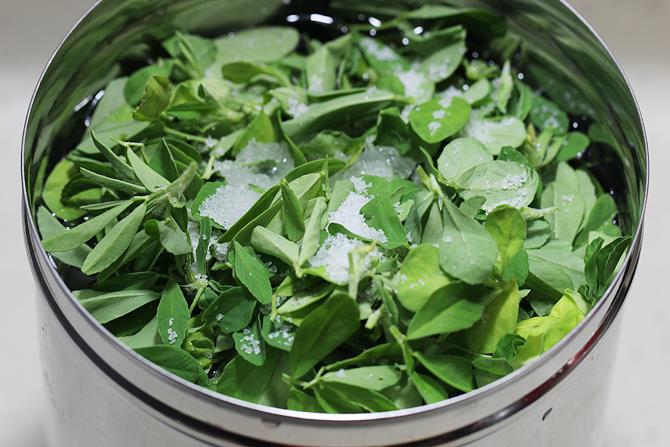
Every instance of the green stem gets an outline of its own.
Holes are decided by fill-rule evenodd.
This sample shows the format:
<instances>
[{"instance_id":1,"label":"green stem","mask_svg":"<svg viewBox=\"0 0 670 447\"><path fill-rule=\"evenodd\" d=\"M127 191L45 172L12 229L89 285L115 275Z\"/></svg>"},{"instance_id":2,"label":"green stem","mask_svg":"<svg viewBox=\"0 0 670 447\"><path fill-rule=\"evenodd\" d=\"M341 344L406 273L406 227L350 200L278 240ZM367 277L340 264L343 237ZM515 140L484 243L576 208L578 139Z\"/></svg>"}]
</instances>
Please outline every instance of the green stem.
<instances>
[{"instance_id":1,"label":"green stem","mask_svg":"<svg viewBox=\"0 0 670 447\"><path fill-rule=\"evenodd\" d=\"M192 140L193 141L197 141L203 143L207 142L207 138L190 134L174 129L166 127L164 129L166 133L179 137Z\"/></svg>"},{"instance_id":2,"label":"green stem","mask_svg":"<svg viewBox=\"0 0 670 447\"><path fill-rule=\"evenodd\" d=\"M199 288L193 301L189 309L189 312L192 314L200 298L204 292L205 288L206 287L203 287Z\"/></svg>"}]
</instances>

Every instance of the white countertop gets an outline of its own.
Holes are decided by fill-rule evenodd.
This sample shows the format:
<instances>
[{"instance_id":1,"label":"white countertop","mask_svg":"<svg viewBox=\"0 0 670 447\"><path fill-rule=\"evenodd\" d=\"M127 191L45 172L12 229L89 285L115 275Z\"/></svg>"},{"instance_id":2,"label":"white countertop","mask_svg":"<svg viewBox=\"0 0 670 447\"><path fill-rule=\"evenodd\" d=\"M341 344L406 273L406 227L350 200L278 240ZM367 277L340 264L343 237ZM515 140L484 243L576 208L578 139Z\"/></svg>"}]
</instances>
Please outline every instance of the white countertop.
<instances>
[{"instance_id":1,"label":"white countertop","mask_svg":"<svg viewBox=\"0 0 670 447\"><path fill-rule=\"evenodd\" d=\"M659 279L666 275L670 242L666 228L670 213L666 191L670 191L670 176L656 167L670 167L670 88L670 54L666 51L670 38L670 2L663 0L574 0L573 4L588 18L620 60L629 77L642 108L649 135L652 169L650 198L647 213L644 250L635 281L624 311L624 322L608 408L605 414L608 435L601 446L614 447L638 446L657 447L670 445L669 414L661 404L670 401L670 352L666 345L670 323L670 306L662 291L663 284ZM0 198L11 214L0 221L0 233L3 237L1 280L5 286L4 301L0 307L0 326L3 337L0 373L0 446L37 447L45 445L41 428L44 404L37 345L37 326L35 321L33 281L25 254L20 223L20 199L19 162L20 135L29 99L42 67L66 31L93 1L89 0L0 0L0 166L5 166L5 173L0 179Z\"/></svg>"}]
</instances>

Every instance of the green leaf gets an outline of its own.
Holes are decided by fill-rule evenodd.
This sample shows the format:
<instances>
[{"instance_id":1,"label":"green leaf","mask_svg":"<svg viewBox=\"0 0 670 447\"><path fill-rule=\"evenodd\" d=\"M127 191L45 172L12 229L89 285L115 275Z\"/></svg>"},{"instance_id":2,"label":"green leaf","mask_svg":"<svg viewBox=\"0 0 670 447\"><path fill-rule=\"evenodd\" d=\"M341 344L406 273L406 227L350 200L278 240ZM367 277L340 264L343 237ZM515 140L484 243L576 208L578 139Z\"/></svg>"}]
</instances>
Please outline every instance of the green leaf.
<instances>
[{"instance_id":1,"label":"green leaf","mask_svg":"<svg viewBox=\"0 0 670 447\"><path fill-rule=\"evenodd\" d=\"M375 144L382 146L388 146L395 147L400 153L404 155L411 149L412 143L412 134L407 124L402 118L399 108L388 108L380 112L377 124L377 132Z\"/></svg>"},{"instance_id":2,"label":"green leaf","mask_svg":"<svg viewBox=\"0 0 670 447\"><path fill-rule=\"evenodd\" d=\"M289 27L269 26L271 27L256 27L248 30L244 30L215 40L218 53L215 64L223 64L243 60L268 63L278 61L294 50L299 41L299 35L295 28Z\"/></svg>"},{"instance_id":3,"label":"green leaf","mask_svg":"<svg viewBox=\"0 0 670 447\"><path fill-rule=\"evenodd\" d=\"M262 337L269 346L289 352L291 350L295 337L296 326L289 323L279 316L272 318L268 315L263 317L262 332Z\"/></svg>"},{"instance_id":4,"label":"green leaf","mask_svg":"<svg viewBox=\"0 0 670 447\"><path fill-rule=\"evenodd\" d=\"M52 215L45 207L42 206L37 209L37 224L41 235L44 241L54 237L69 232L67 228L61 225L57 218ZM69 251L61 252L53 252L51 256L68 265L79 268L83 265L84 260L91 250L87 245L83 244Z\"/></svg>"},{"instance_id":5,"label":"green leaf","mask_svg":"<svg viewBox=\"0 0 670 447\"><path fill-rule=\"evenodd\" d=\"M507 113L507 106L512 94L514 87L514 82L511 73L511 66L508 60L504 64L499 81L496 97L496 107L503 113Z\"/></svg>"},{"instance_id":6,"label":"green leaf","mask_svg":"<svg viewBox=\"0 0 670 447\"><path fill-rule=\"evenodd\" d=\"M196 247L195 248L195 260L198 271L201 275L207 275L207 269L208 253L210 245L212 230L212 222L209 218L200 219L199 230L199 235Z\"/></svg>"},{"instance_id":7,"label":"green leaf","mask_svg":"<svg viewBox=\"0 0 670 447\"><path fill-rule=\"evenodd\" d=\"M233 155L237 155L241 151L247 147L252 141L259 143L271 143L276 141L277 137L273 123L269 116L263 112L261 112L254 118L248 126L239 136L235 142L231 151Z\"/></svg>"},{"instance_id":8,"label":"green leaf","mask_svg":"<svg viewBox=\"0 0 670 447\"><path fill-rule=\"evenodd\" d=\"M487 147L490 153L494 155L498 155L503 147L508 146L514 148L520 147L526 140L526 130L522 121L515 117L508 116L501 119L483 118L474 115L464 130L465 136L475 138Z\"/></svg>"},{"instance_id":9,"label":"green leaf","mask_svg":"<svg viewBox=\"0 0 670 447\"><path fill-rule=\"evenodd\" d=\"M508 270L512 261L520 250L523 250L523 246L526 236L526 223L521 214L517 209L506 206L502 206L497 208L488 215L484 225L486 229L494 239L498 247L498 266L501 273L504 277ZM524 278L519 278L519 283L523 283Z\"/></svg>"},{"instance_id":10,"label":"green leaf","mask_svg":"<svg viewBox=\"0 0 670 447\"><path fill-rule=\"evenodd\" d=\"M518 323L515 333L525 339L526 343L518 348L513 363L518 367L547 351L577 326L584 317L584 309L580 308L576 300L583 300L580 295L575 292L567 292L552 308L548 316L529 318Z\"/></svg>"},{"instance_id":11,"label":"green leaf","mask_svg":"<svg viewBox=\"0 0 670 447\"><path fill-rule=\"evenodd\" d=\"M99 174L84 168L80 168L80 173L91 182L98 185L108 188L114 191L119 191L135 195L145 193L147 192L146 188L133 182L125 181Z\"/></svg>"},{"instance_id":12,"label":"green leaf","mask_svg":"<svg viewBox=\"0 0 670 447\"><path fill-rule=\"evenodd\" d=\"M298 262L298 266L303 266L318 250L320 243L320 235L322 228L321 223L324 215L327 209L327 205L325 199L321 197L315 199L311 214L305 225L305 232L300 247Z\"/></svg>"},{"instance_id":13,"label":"green leaf","mask_svg":"<svg viewBox=\"0 0 670 447\"><path fill-rule=\"evenodd\" d=\"M381 90L370 90L365 92L348 95L311 105L307 112L298 117L285 122L283 128L291 138L299 138L326 128L330 128L343 121L353 122L362 117L373 114L389 106L396 98L394 94Z\"/></svg>"},{"instance_id":14,"label":"green leaf","mask_svg":"<svg viewBox=\"0 0 670 447\"><path fill-rule=\"evenodd\" d=\"M445 272L469 284L479 284L493 278L494 267L497 259L498 253L496 242L480 224L465 215L450 201L445 201L443 214L444 226L442 236L439 242L440 264Z\"/></svg>"},{"instance_id":15,"label":"green leaf","mask_svg":"<svg viewBox=\"0 0 670 447\"><path fill-rule=\"evenodd\" d=\"M139 104L142 98L147 83L152 76L159 76L169 78L173 65L172 61L159 60L156 64L144 67L134 72L128 79L124 88L124 95L128 104L135 106Z\"/></svg>"},{"instance_id":16,"label":"green leaf","mask_svg":"<svg viewBox=\"0 0 670 447\"><path fill-rule=\"evenodd\" d=\"M160 295L156 292L149 290L132 290L133 289L106 293L97 293L87 297L83 290L74 293L86 310L90 312L95 319L102 324L115 320L141 307L158 299Z\"/></svg>"},{"instance_id":17,"label":"green leaf","mask_svg":"<svg viewBox=\"0 0 670 447\"><path fill-rule=\"evenodd\" d=\"M284 225L288 238L293 241L298 241L303 237L305 229L303 211L295 192L291 188L286 180L282 179L280 183L281 190Z\"/></svg>"},{"instance_id":18,"label":"green leaf","mask_svg":"<svg viewBox=\"0 0 670 447\"><path fill-rule=\"evenodd\" d=\"M297 264L299 247L293 242L263 227L258 226L253 230L251 238L251 244L256 251L278 258L288 265L293 266Z\"/></svg>"},{"instance_id":19,"label":"green leaf","mask_svg":"<svg viewBox=\"0 0 670 447\"><path fill-rule=\"evenodd\" d=\"M608 194L601 194L596 201L591 210L580 232L575 240L575 246L581 246L587 242L589 233L592 231L596 231L601 228L610 224L617 213L617 208L614 199Z\"/></svg>"},{"instance_id":20,"label":"green leaf","mask_svg":"<svg viewBox=\"0 0 670 447\"><path fill-rule=\"evenodd\" d=\"M424 367L439 379L452 387L464 392L468 392L474 390L474 381L470 361L466 358L457 356L447 355L424 354L419 352L415 352L415 356Z\"/></svg>"},{"instance_id":21,"label":"green leaf","mask_svg":"<svg viewBox=\"0 0 670 447\"><path fill-rule=\"evenodd\" d=\"M140 331L132 335L118 337L122 342L131 349L135 349L153 346L160 343L160 340L158 336L158 328L157 318L155 317L147 323Z\"/></svg>"},{"instance_id":22,"label":"green leaf","mask_svg":"<svg viewBox=\"0 0 670 447\"><path fill-rule=\"evenodd\" d=\"M287 405L287 409L295 411L299 411L319 413L324 411L315 398L308 394L299 390L299 389L292 387L289 394Z\"/></svg>"},{"instance_id":23,"label":"green leaf","mask_svg":"<svg viewBox=\"0 0 670 447\"><path fill-rule=\"evenodd\" d=\"M131 213L112 228L95 247L87 257L82 267L82 272L88 275L91 275L102 271L123 255L123 254L130 245L142 222L145 216L146 210L146 204L142 203L131 212Z\"/></svg>"},{"instance_id":24,"label":"green leaf","mask_svg":"<svg viewBox=\"0 0 670 447\"><path fill-rule=\"evenodd\" d=\"M116 172L130 181L135 182L135 175L132 167L125 161L115 153L105 144L97 138L95 131L91 131L91 138L96 147L99 151L110 163Z\"/></svg>"},{"instance_id":25,"label":"green leaf","mask_svg":"<svg viewBox=\"0 0 670 447\"><path fill-rule=\"evenodd\" d=\"M445 179L457 185L463 174L476 166L493 160L492 156L484 145L472 138L457 138L446 145L437 161L438 169Z\"/></svg>"},{"instance_id":26,"label":"green leaf","mask_svg":"<svg viewBox=\"0 0 670 447\"><path fill-rule=\"evenodd\" d=\"M316 302L321 300L330 294L333 290L334 286L329 284L327 285L320 284L316 287L312 287L295 293L292 297L282 304L277 311L280 315L290 314L305 308Z\"/></svg>"},{"instance_id":27,"label":"green leaf","mask_svg":"<svg viewBox=\"0 0 670 447\"><path fill-rule=\"evenodd\" d=\"M405 246L407 245L407 239L405 231L394 207L389 199L379 197L375 197L362 207L360 211L365 217L367 224L371 227L382 231L386 237L386 241L380 244L387 249L393 249Z\"/></svg>"},{"instance_id":28,"label":"green leaf","mask_svg":"<svg viewBox=\"0 0 670 447\"><path fill-rule=\"evenodd\" d=\"M439 249L432 245L422 244L413 248L407 255L404 260L396 277L396 283L395 292L399 300L404 307L411 311L417 311L427 302L433 293L447 285L449 280L439 267Z\"/></svg>"},{"instance_id":29,"label":"green leaf","mask_svg":"<svg viewBox=\"0 0 670 447\"><path fill-rule=\"evenodd\" d=\"M279 362L282 352L274 349L268 349L265 361L262 366L256 366L248 362L238 355L231 360L225 367L216 388L218 392L232 397L256 403L260 401L269 386Z\"/></svg>"},{"instance_id":30,"label":"green leaf","mask_svg":"<svg viewBox=\"0 0 670 447\"><path fill-rule=\"evenodd\" d=\"M542 208L557 207L556 212L546 218L552 226L554 236L558 239L563 240L571 244L574 240L582 224L584 218L586 207L582 196L579 189L578 179L575 170L565 163L560 163L557 168L556 175L556 179L543 191L541 204Z\"/></svg>"},{"instance_id":31,"label":"green leaf","mask_svg":"<svg viewBox=\"0 0 670 447\"><path fill-rule=\"evenodd\" d=\"M544 220L535 220L527 222L526 239L523 246L528 249L539 248L543 246L551 237L551 230L549 224Z\"/></svg>"},{"instance_id":32,"label":"green leaf","mask_svg":"<svg viewBox=\"0 0 670 447\"><path fill-rule=\"evenodd\" d=\"M151 236L155 240L159 241L165 250L174 255L183 255L192 253L192 247L187 238L186 234L173 223L169 220L167 224L166 223L154 220L151 220L145 223L144 228L147 234Z\"/></svg>"},{"instance_id":33,"label":"green leaf","mask_svg":"<svg viewBox=\"0 0 670 447\"><path fill-rule=\"evenodd\" d=\"M467 332L467 336L468 344L473 352L490 354L494 352L499 342L505 335L513 333L516 328L521 297L516 283L512 282L495 291L482 316L481 320L474 324Z\"/></svg>"},{"instance_id":34,"label":"green leaf","mask_svg":"<svg viewBox=\"0 0 670 447\"><path fill-rule=\"evenodd\" d=\"M375 365L386 363L400 363L403 359L403 355L401 347L397 342L380 344L365 350L357 356L342 360L332 363L326 366L326 370L331 371L335 371L352 366Z\"/></svg>"},{"instance_id":35,"label":"green leaf","mask_svg":"<svg viewBox=\"0 0 670 447\"><path fill-rule=\"evenodd\" d=\"M398 383L403 376L394 366L367 366L358 368L346 369L341 369L337 371L327 373L321 377L321 382L332 383L341 383L350 385L375 391L381 391Z\"/></svg>"},{"instance_id":36,"label":"green leaf","mask_svg":"<svg viewBox=\"0 0 670 447\"><path fill-rule=\"evenodd\" d=\"M378 39L364 37L359 40L358 45L368 63L374 70L383 75L394 74L401 71L409 69L409 62L399 55L395 50Z\"/></svg>"},{"instance_id":37,"label":"green leaf","mask_svg":"<svg viewBox=\"0 0 670 447\"><path fill-rule=\"evenodd\" d=\"M157 327L158 333L163 343L180 347L184 341L188 327L188 322L190 314L187 302L179 286L175 281L172 280L167 283L160 300L157 312Z\"/></svg>"},{"instance_id":38,"label":"green leaf","mask_svg":"<svg viewBox=\"0 0 670 447\"><path fill-rule=\"evenodd\" d=\"M318 402L327 412L334 413L348 413L395 411L399 408L387 397L383 394L369 389L353 386L341 383L321 383L315 390Z\"/></svg>"},{"instance_id":39,"label":"green leaf","mask_svg":"<svg viewBox=\"0 0 670 447\"><path fill-rule=\"evenodd\" d=\"M456 97L447 102L436 99L420 105L413 110L410 115L410 121L412 128L423 141L430 144L438 143L455 134L461 130L466 124L470 116L470 105L463 99Z\"/></svg>"},{"instance_id":40,"label":"green leaf","mask_svg":"<svg viewBox=\"0 0 670 447\"><path fill-rule=\"evenodd\" d=\"M258 259L253 251L242 246L236 241L234 243L234 251L235 255L234 268L237 278L261 304L270 304L272 295L272 288L269 280L270 276L267 266Z\"/></svg>"},{"instance_id":41,"label":"green leaf","mask_svg":"<svg viewBox=\"0 0 670 447\"><path fill-rule=\"evenodd\" d=\"M204 385L208 384L208 379L197 360L185 351L175 346L165 345L159 345L155 346L139 348L135 350L138 354L171 373L187 381Z\"/></svg>"},{"instance_id":42,"label":"green leaf","mask_svg":"<svg viewBox=\"0 0 670 447\"><path fill-rule=\"evenodd\" d=\"M267 354L264 340L261 335L258 325L258 323L254 323L250 328L246 328L241 332L237 332L232 335L235 343L235 349L242 358L248 362L256 366L261 366L264 364Z\"/></svg>"},{"instance_id":43,"label":"green leaf","mask_svg":"<svg viewBox=\"0 0 670 447\"><path fill-rule=\"evenodd\" d=\"M466 286L461 283L452 283L435 292L425 304L416 312L409 325L407 339L414 340L438 334L447 334L467 329L480 319L488 301L488 294L480 288Z\"/></svg>"},{"instance_id":44,"label":"green leaf","mask_svg":"<svg viewBox=\"0 0 670 447\"><path fill-rule=\"evenodd\" d=\"M459 182L463 189L459 194L466 200L473 197L484 197L486 201L483 206L484 211L489 212L501 205L507 205L519 209L531 204L535 196L539 183L539 177L536 171L524 165L515 162L495 160L479 164L462 175Z\"/></svg>"},{"instance_id":45,"label":"green leaf","mask_svg":"<svg viewBox=\"0 0 670 447\"><path fill-rule=\"evenodd\" d=\"M133 200L128 200L101 214L65 232L59 233L44 240L42 244L45 250L49 252L64 252L78 248L102 231L133 203Z\"/></svg>"},{"instance_id":46,"label":"green leaf","mask_svg":"<svg viewBox=\"0 0 670 447\"><path fill-rule=\"evenodd\" d=\"M471 105L477 105L481 103L488 98L491 93L492 89L491 83L485 79L481 79L476 82L470 86L470 88L461 96Z\"/></svg>"},{"instance_id":47,"label":"green leaf","mask_svg":"<svg viewBox=\"0 0 670 447\"><path fill-rule=\"evenodd\" d=\"M414 372L410 373L410 379L425 402L427 404L436 403L449 398L448 394L442 385L430 376Z\"/></svg>"},{"instance_id":48,"label":"green leaf","mask_svg":"<svg viewBox=\"0 0 670 447\"><path fill-rule=\"evenodd\" d=\"M422 71L426 73L429 79L433 82L437 83L448 79L456 70L460 65L463 57L467 51L465 43L466 31L462 28L456 33L450 33L449 40L452 42L443 42L440 48L422 61L420 65Z\"/></svg>"},{"instance_id":49,"label":"green leaf","mask_svg":"<svg viewBox=\"0 0 670 447\"><path fill-rule=\"evenodd\" d=\"M556 158L558 162L568 161L574 158L579 154L585 152L588 148L590 144L590 140L588 136L580 132L570 132L561 148Z\"/></svg>"},{"instance_id":50,"label":"green leaf","mask_svg":"<svg viewBox=\"0 0 670 447\"><path fill-rule=\"evenodd\" d=\"M190 76L197 77L204 75L205 71L213 62L217 53L217 49L214 43L209 39L194 35L187 34L177 31L175 36L165 41L164 46L170 55L178 59L180 68L185 69Z\"/></svg>"},{"instance_id":51,"label":"green leaf","mask_svg":"<svg viewBox=\"0 0 670 447\"><path fill-rule=\"evenodd\" d=\"M605 293L611 282L619 266L621 258L629 247L632 239L628 236L615 239L608 244L603 246L603 239L595 239L589 246L591 253L587 255L585 268L586 282L590 289L591 297L594 301L600 298Z\"/></svg>"},{"instance_id":52,"label":"green leaf","mask_svg":"<svg viewBox=\"0 0 670 447\"><path fill-rule=\"evenodd\" d=\"M550 129L561 135L567 133L569 125L569 119L566 113L561 110L555 103L539 95L535 95L533 98L532 105L529 116L532 123L541 130Z\"/></svg>"},{"instance_id":53,"label":"green leaf","mask_svg":"<svg viewBox=\"0 0 670 447\"><path fill-rule=\"evenodd\" d=\"M584 271L584 261L573 253L571 246L563 241L554 240L540 248L527 250L528 256L530 274L528 280L528 285L531 289L537 286L538 281L549 287L555 295L560 296L564 290L569 289L575 290L585 282Z\"/></svg>"},{"instance_id":54,"label":"green leaf","mask_svg":"<svg viewBox=\"0 0 670 447\"><path fill-rule=\"evenodd\" d=\"M224 334L236 332L248 326L252 318L257 302L254 298L250 296L240 287L232 287L219 294L207 307L202 314L202 320L207 323L217 325Z\"/></svg>"},{"instance_id":55,"label":"green leaf","mask_svg":"<svg viewBox=\"0 0 670 447\"><path fill-rule=\"evenodd\" d=\"M163 112L170 104L171 94L171 85L167 78L160 76L152 76L147 83L145 89L142 99L139 105L134 111L133 116L136 120L150 122L158 120Z\"/></svg>"},{"instance_id":56,"label":"green leaf","mask_svg":"<svg viewBox=\"0 0 670 447\"><path fill-rule=\"evenodd\" d=\"M155 171L135 154L132 149L128 148L127 151L127 157L135 175L146 188L151 192L162 189L168 186L170 182Z\"/></svg>"},{"instance_id":57,"label":"green leaf","mask_svg":"<svg viewBox=\"0 0 670 447\"><path fill-rule=\"evenodd\" d=\"M86 214L86 211L74 207L66 206L62 201L62 194L63 190L68 183L76 174L76 169L74 164L67 159L63 159L55 166L49 175L44 186L44 191L42 197L48 208L57 216L64 220L68 221L75 220Z\"/></svg>"},{"instance_id":58,"label":"green leaf","mask_svg":"<svg viewBox=\"0 0 670 447\"><path fill-rule=\"evenodd\" d=\"M255 78L263 76L264 80L270 79L279 86L286 87L290 86L290 81L286 75L280 70L273 66L246 61L239 61L227 63L222 67L222 73L224 78L235 83L240 84L251 83Z\"/></svg>"},{"instance_id":59,"label":"green leaf","mask_svg":"<svg viewBox=\"0 0 670 447\"><path fill-rule=\"evenodd\" d=\"M306 374L322 359L350 337L359 328L359 312L358 305L348 295L341 293L334 293L331 297L306 317L296 332L294 344L289 356L289 368L294 378L299 378Z\"/></svg>"},{"instance_id":60,"label":"green leaf","mask_svg":"<svg viewBox=\"0 0 670 447\"><path fill-rule=\"evenodd\" d=\"M309 93L319 93L334 90L336 86L338 60L327 45L322 46L309 56L306 61L306 74Z\"/></svg>"},{"instance_id":61,"label":"green leaf","mask_svg":"<svg viewBox=\"0 0 670 447\"><path fill-rule=\"evenodd\" d=\"M155 171L169 181L174 182L180 175L180 171L177 165L177 161L173 153L177 153L179 150L175 148L171 148L171 146L166 139L162 139L158 144L154 146L149 162L149 166Z\"/></svg>"}]
</instances>

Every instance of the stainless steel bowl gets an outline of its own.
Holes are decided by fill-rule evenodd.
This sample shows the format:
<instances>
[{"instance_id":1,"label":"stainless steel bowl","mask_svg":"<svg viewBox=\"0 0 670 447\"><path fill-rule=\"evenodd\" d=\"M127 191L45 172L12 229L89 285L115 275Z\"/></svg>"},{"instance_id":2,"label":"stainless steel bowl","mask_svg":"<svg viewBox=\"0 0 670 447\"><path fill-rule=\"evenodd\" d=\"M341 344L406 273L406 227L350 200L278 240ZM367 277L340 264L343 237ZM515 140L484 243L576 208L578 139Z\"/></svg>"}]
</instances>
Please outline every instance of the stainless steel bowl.
<instances>
[{"instance_id":1,"label":"stainless steel bowl","mask_svg":"<svg viewBox=\"0 0 670 447\"><path fill-rule=\"evenodd\" d=\"M62 145L82 126L72 115L77 106L120 72L118 62L150 54L151 48L145 44L169 35L176 28L216 34L282 18L308 2L272 0L102 0L84 16L56 52L37 87L26 123L23 145L23 197L25 237L38 290L43 370L49 396L48 436L51 446L86 447L280 445L321 446L366 446L385 445L568 446L595 445L608 389L608 380L617 341L620 311L630 287L640 253L648 171L646 142L642 121L632 93L616 61L593 31L566 3L556 0L452 1L494 9L508 17L511 30L528 42L524 73L549 89L553 97L574 112L603 124L611 143L599 145L590 162L603 183L612 189L622 211L618 221L635 236L632 247L618 276L598 305L576 329L542 357L501 380L470 393L437 404L381 414L343 415L307 414L255 405L203 390L153 366L129 350L98 324L75 300L47 254L42 250L33 218L32 190L42 157L59 158Z\"/></svg>"}]
</instances>

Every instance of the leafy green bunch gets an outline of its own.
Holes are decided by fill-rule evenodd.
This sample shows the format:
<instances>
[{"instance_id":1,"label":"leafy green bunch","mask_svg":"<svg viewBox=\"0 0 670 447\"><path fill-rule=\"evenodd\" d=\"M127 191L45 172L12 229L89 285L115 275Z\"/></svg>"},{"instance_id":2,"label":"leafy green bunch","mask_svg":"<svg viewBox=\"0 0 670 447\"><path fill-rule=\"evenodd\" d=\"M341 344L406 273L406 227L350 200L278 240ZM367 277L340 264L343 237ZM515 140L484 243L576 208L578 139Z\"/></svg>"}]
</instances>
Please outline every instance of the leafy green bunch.
<instances>
[{"instance_id":1,"label":"leafy green bunch","mask_svg":"<svg viewBox=\"0 0 670 447\"><path fill-rule=\"evenodd\" d=\"M93 100L94 110L82 141L52 168L35 188L42 205L35 211L44 246L59 265L80 272L74 294L84 308L122 342L156 364L189 381L238 399L294 410L336 413L388 411L437 402L488 384L543 354L576 326L607 289L631 240L613 222L618 210L612 198L576 160L591 144L588 136L571 128L571 118L554 102L526 84L510 63L522 43L506 34L503 20L482 10L429 5L369 21L375 26L352 21L342 36L323 43L288 27L259 27L212 40L179 32L163 43L164 51L153 63L111 82ZM486 53L466 57L469 37L487 42Z\"/></svg>"}]
</instances>

